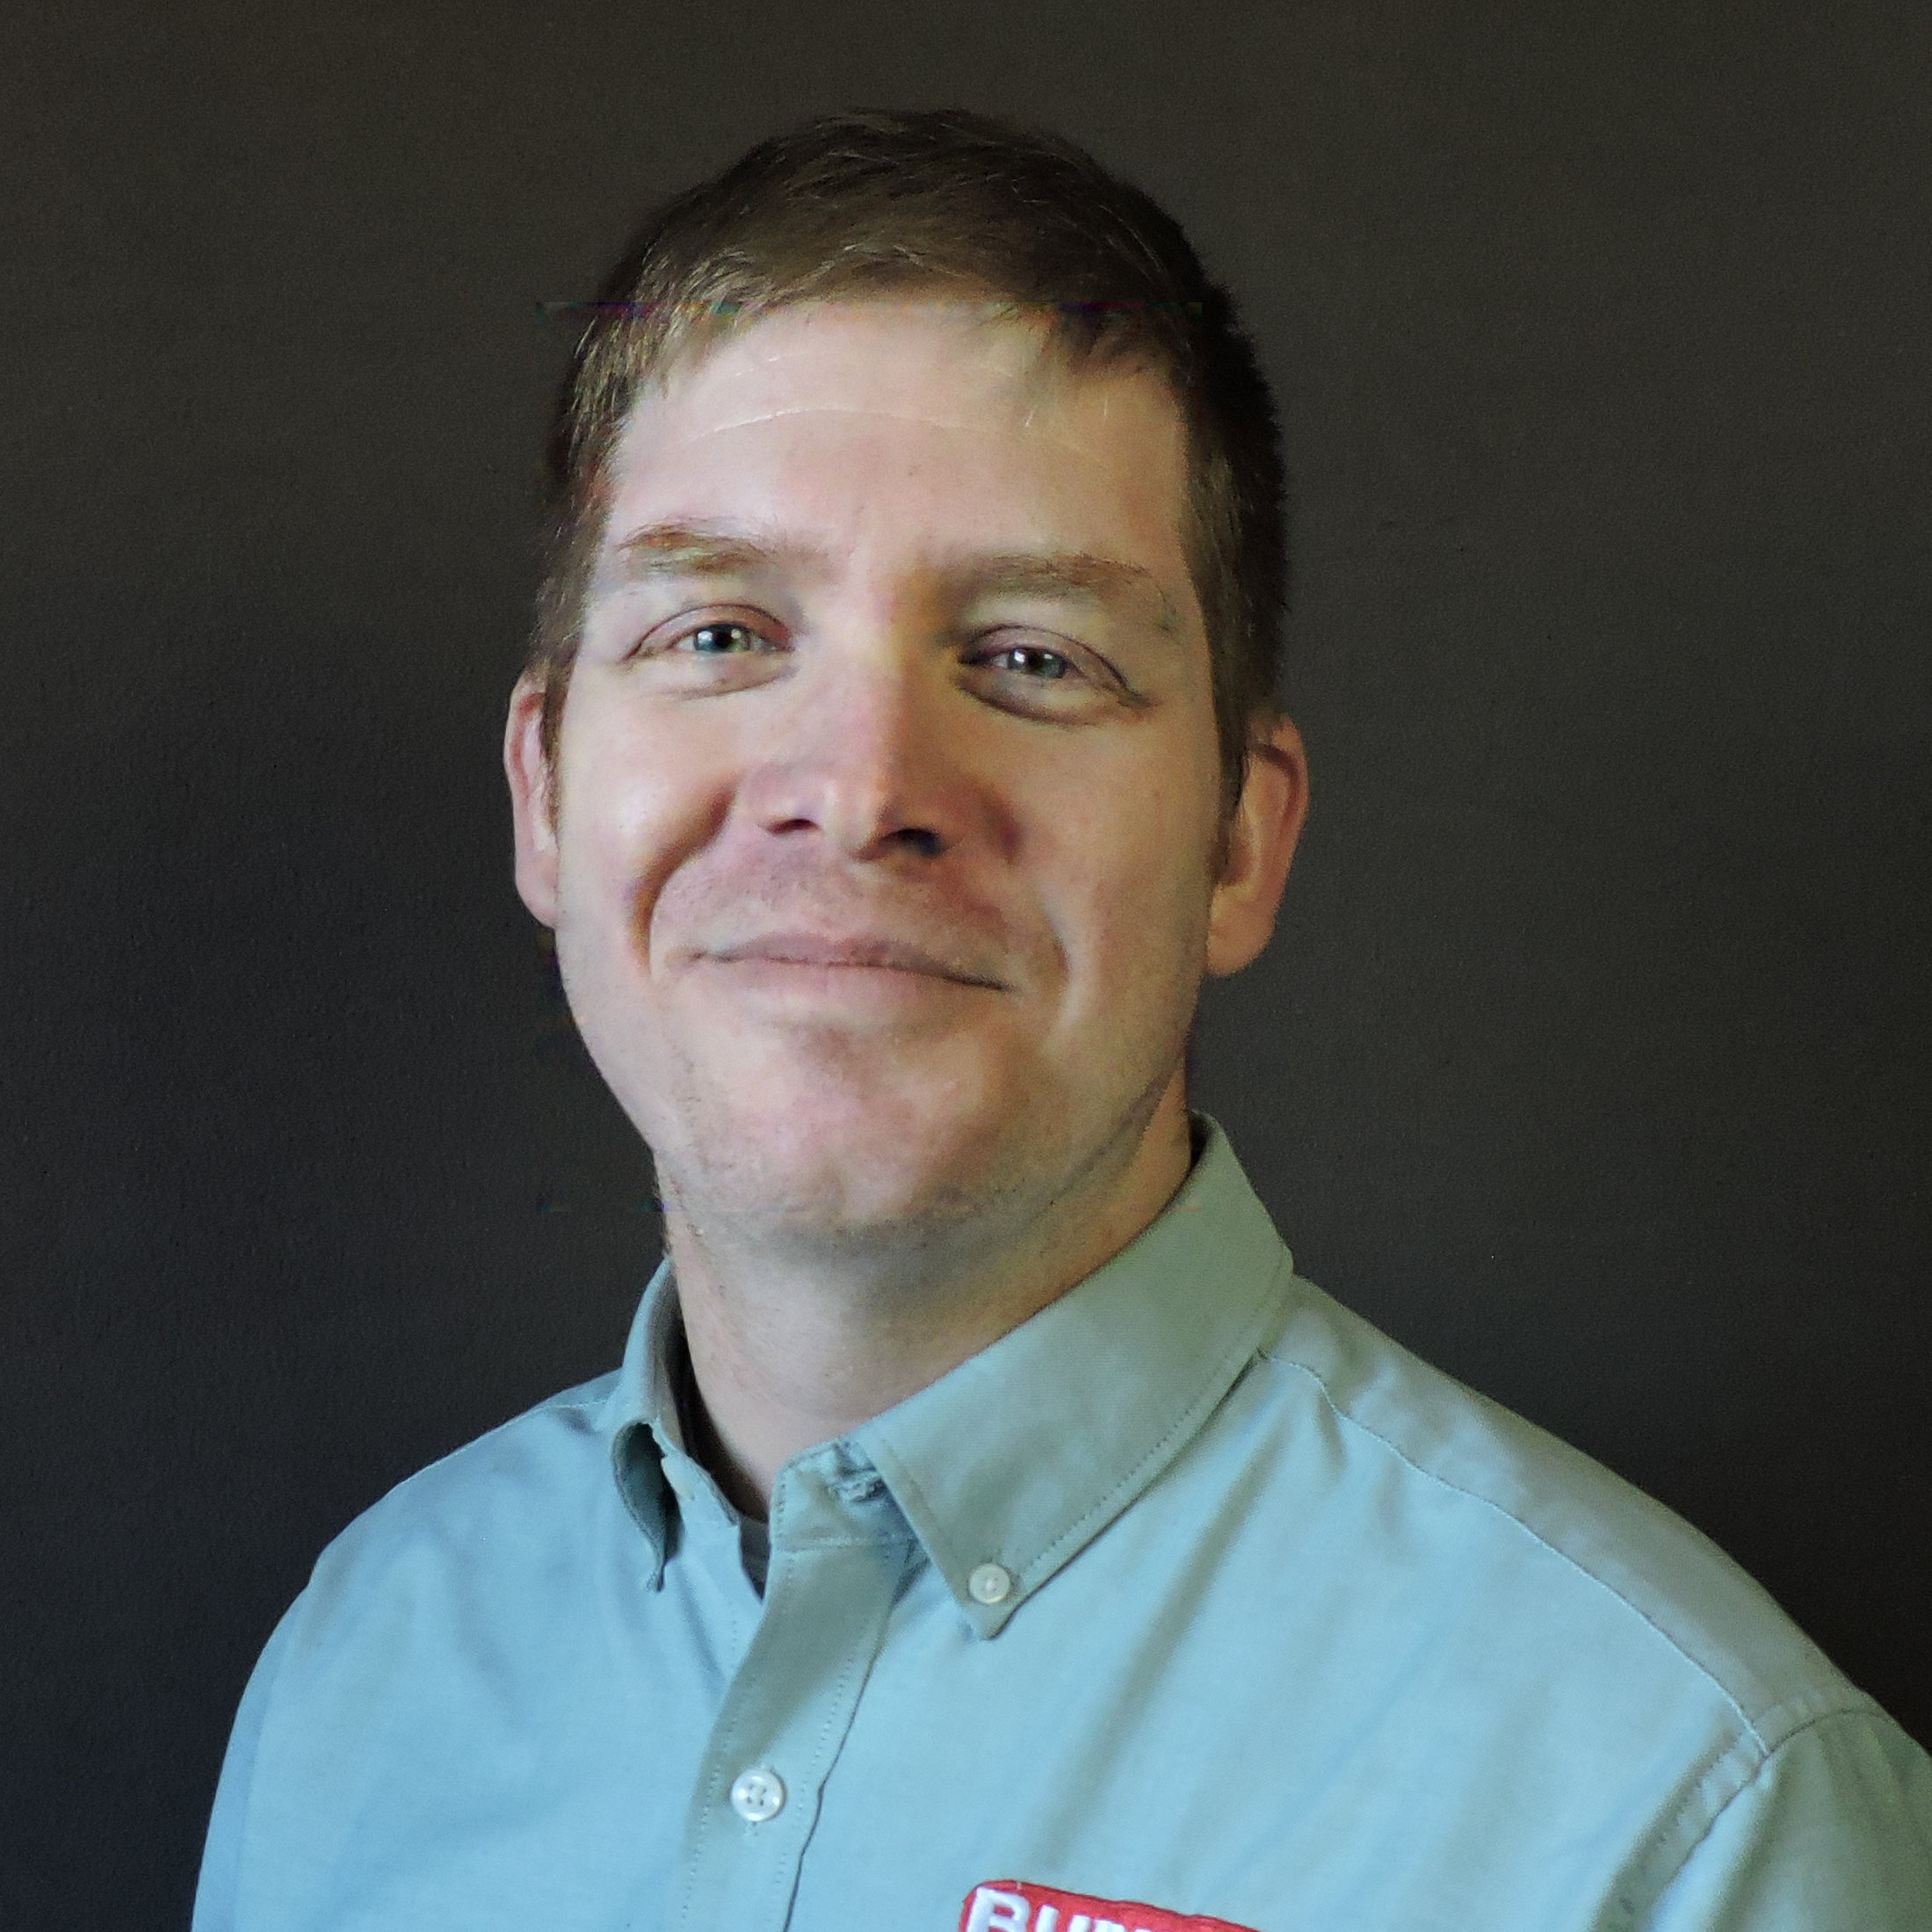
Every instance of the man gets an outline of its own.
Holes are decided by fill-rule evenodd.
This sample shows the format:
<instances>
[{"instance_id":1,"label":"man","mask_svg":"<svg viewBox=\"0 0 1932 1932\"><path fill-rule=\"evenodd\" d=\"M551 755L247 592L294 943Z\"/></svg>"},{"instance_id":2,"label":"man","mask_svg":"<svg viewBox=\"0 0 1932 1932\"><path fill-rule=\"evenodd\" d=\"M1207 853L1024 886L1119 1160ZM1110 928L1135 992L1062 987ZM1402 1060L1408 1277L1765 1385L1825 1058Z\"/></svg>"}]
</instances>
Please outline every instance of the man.
<instances>
[{"instance_id":1,"label":"man","mask_svg":"<svg viewBox=\"0 0 1932 1932\"><path fill-rule=\"evenodd\" d=\"M513 698L506 741L521 894L549 927L583 1038L655 1159L669 1246L617 1373L552 1400L402 1486L329 1548L264 1653L240 1711L204 1859L199 1932L714 1929L723 1932L1166 1932L1178 1926L1500 1932L1932 1926L1932 1765L1707 1543L1601 1470L1432 1371L1300 1281L1219 1130L1186 1111L1183 1048L1203 975L1238 971L1267 941L1307 799L1303 749L1273 697L1284 568L1274 416L1251 351L1173 222L1068 145L954 113L836 118L769 144L660 214L615 278L574 368L554 445L559 521L532 663Z\"/></svg>"}]
</instances>

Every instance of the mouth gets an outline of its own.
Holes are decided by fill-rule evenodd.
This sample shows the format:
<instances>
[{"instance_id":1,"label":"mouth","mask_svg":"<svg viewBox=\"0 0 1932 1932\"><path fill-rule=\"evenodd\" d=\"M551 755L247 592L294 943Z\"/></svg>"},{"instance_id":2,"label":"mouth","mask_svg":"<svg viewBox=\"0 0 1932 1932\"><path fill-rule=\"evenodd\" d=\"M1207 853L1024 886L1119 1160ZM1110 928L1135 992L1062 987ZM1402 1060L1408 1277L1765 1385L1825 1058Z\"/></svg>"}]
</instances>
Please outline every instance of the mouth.
<instances>
[{"instance_id":1,"label":"mouth","mask_svg":"<svg viewBox=\"0 0 1932 1932\"><path fill-rule=\"evenodd\" d=\"M834 969L915 975L965 986L995 990L1009 990L1008 983L968 963L901 941L870 935L829 936L800 932L766 934L708 952L709 959L722 964L745 963L824 970Z\"/></svg>"}]
</instances>

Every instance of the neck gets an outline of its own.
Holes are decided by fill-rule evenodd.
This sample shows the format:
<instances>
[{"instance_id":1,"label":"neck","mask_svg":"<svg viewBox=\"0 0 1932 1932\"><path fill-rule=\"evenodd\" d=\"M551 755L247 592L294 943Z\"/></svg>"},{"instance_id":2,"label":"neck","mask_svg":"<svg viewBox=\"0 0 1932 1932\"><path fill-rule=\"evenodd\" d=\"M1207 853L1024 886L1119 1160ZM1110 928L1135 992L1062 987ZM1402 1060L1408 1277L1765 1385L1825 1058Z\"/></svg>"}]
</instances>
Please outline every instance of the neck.
<instances>
[{"instance_id":1,"label":"neck","mask_svg":"<svg viewBox=\"0 0 1932 1932\"><path fill-rule=\"evenodd\" d=\"M1192 1147L1179 1073L1152 1112L1049 1196L932 1237L930 1232L901 1241L893 1255L872 1248L844 1268L828 1264L827 1254L721 1243L712 1231L728 1218L700 1226L668 1188L666 1229L696 1397L687 1421L691 1450L739 1509L763 1517L778 1468L798 1451L848 1432L923 1388L1039 1311L1127 1246L1162 1210L1188 1175Z\"/></svg>"}]
</instances>

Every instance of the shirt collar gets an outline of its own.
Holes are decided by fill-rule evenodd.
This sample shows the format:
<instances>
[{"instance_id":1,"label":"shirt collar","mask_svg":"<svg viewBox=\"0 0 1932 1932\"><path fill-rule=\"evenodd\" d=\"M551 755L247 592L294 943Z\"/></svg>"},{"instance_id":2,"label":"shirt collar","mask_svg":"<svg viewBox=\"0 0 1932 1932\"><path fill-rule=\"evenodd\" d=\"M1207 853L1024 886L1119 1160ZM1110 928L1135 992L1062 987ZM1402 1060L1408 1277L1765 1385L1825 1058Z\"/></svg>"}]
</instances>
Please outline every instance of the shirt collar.
<instances>
[{"instance_id":1,"label":"shirt collar","mask_svg":"<svg viewBox=\"0 0 1932 1932\"><path fill-rule=\"evenodd\" d=\"M656 1586L673 1546L677 1516L674 1496L662 1463L666 1451L683 1451L671 1366L674 1345L679 1343L677 1308L669 1259L664 1258L648 1285L630 1329L622 1366L599 1419L599 1430L610 1440L613 1472L621 1496L651 1549L654 1566L648 1581Z\"/></svg>"},{"instance_id":2,"label":"shirt collar","mask_svg":"<svg viewBox=\"0 0 1932 1932\"><path fill-rule=\"evenodd\" d=\"M1196 1435L1245 1367L1284 1321L1292 1260L1218 1125L1195 1116L1205 1142L1187 1180L1161 1215L1120 1253L1023 1324L933 1383L843 1439L843 1460L873 1466L973 1629L987 1637L1146 1490ZM675 1531L663 1460L668 1451L684 1463L669 1361L676 1333L675 1289L666 1264L653 1279L633 1325L623 1370L604 1415L620 1490L662 1567Z\"/></svg>"}]
</instances>

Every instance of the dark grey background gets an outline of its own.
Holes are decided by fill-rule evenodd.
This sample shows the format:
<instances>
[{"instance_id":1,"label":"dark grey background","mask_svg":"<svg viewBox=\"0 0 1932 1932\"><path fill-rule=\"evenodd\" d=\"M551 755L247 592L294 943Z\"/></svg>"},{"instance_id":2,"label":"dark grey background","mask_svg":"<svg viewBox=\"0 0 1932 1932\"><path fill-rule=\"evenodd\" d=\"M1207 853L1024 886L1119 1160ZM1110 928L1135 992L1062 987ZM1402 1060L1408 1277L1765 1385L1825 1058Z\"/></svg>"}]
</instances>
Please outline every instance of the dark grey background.
<instances>
[{"instance_id":1,"label":"dark grey background","mask_svg":"<svg viewBox=\"0 0 1932 1932\"><path fill-rule=\"evenodd\" d=\"M1593 1451L1707 1529L1921 1737L1932 1737L1927 1649L1928 724L1928 373L1932 12L1913 0L1177 5L636 4L63 4L11 8L0 47L6 952L4 1484L0 1924L99 1931L181 1925L226 1726L253 1656L323 1542L396 1479L558 1387L609 1367L656 1248L645 1161L575 1046L510 884L496 739L527 607L535 453L568 336L538 305L587 294L644 204L809 111L840 105L964 103L1055 123L1164 196L1242 295L1282 391L1298 482L1294 702L1313 749L1316 807L1274 952L1209 1005L1199 1081L1309 1273L1427 1355Z\"/></svg>"}]
</instances>

